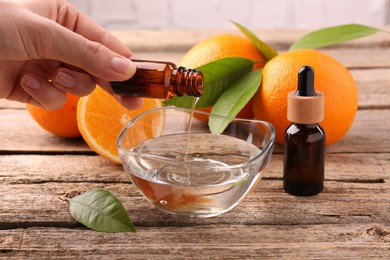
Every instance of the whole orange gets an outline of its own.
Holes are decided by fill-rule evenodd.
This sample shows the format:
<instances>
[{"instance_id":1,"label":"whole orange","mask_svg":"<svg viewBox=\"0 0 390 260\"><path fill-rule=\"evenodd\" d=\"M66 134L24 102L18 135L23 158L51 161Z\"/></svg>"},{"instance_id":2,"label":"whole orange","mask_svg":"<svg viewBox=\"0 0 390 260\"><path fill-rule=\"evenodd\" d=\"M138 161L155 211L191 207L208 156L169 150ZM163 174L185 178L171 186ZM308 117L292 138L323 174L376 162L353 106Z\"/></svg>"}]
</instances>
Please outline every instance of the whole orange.
<instances>
[{"instance_id":1,"label":"whole orange","mask_svg":"<svg viewBox=\"0 0 390 260\"><path fill-rule=\"evenodd\" d=\"M350 128L354 120L358 107L358 94L356 85L351 74L343 65L333 58L317 50L294 50L279 55L269 61L263 68L263 73L262 84L252 100L255 118L267 121L274 125L276 132L276 140L279 144L284 142L284 135L285 129L292 123L287 120L287 98L288 92L293 91L297 89L297 84L298 70L303 66L307 65L312 67L315 72L315 80L314 78L315 89L324 93L325 99L325 113L324 121L319 124L324 128L326 135L326 141L327 145L333 144L342 138Z\"/></svg>"},{"instance_id":2,"label":"whole orange","mask_svg":"<svg viewBox=\"0 0 390 260\"><path fill-rule=\"evenodd\" d=\"M79 97L71 94L67 94L67 100L63 107L55 110L49 110L39 107L28 104L26 106L29 112L35 121L44 129L51 133L60 137L71 138L81 137L80 131L79 131L77 123L77 106Z\"/></svg>"},{"instance_id":3,"label":"whole orange","mask_svg":"<svg viewBox=\"0 0 390 260\"><path fill-rule=\"evenodd\" d=\"M210 37L194 45L183 57L179 65L189 68L196 68L213 61L223 58L233 56L250 59L259 62L254 67L255 69L263 67L266 61L263 56L250 41L249 39L244 36L233 34L222 34ZM239 113L236 117L247 118L253 118L252 104L249 102ZM210 112L212 107L199 109L203 111Z\"/></svg>"}]
</instances>

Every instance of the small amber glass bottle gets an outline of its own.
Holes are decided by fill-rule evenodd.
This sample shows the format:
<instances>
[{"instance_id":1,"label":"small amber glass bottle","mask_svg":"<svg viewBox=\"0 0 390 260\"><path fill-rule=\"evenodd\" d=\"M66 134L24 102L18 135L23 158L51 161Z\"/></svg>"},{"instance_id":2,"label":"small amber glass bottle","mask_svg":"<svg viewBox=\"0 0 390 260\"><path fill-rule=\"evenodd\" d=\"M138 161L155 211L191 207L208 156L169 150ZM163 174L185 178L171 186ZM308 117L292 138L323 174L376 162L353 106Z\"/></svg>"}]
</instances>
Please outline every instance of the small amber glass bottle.
<instances>
[{"instance_id":1,"label":"small amber glass bottle","mask_svg":"<svg viewBox=\"0 0 390 260\"><path fill-rule=\"evenodd\" d=\"M323 94L314 90L314 70L308 66L303 66L298 73L298 90L295 92L290 92L288 98L288 107L287 118L293 123L285 130L284 155L284 174L283 183L285 191L291 195L304 196L314 195L319 193L323 190L324 180L325 148L325 140L326 136L324 130L318 123L322 121L324 117L324 98Z\"/></svg>"},{"instance_id":2,"label":"small amber glass bottle","mask_svg":"<svg viewBox=\"0 0 390 260\"><path fill-rule=\"evenodd\" d=\"M174 96L180 96L187 95L197 97L202 95L204 82L203 74L199 71L192 69L187 69L183 67L176 67L175 63L158 61L136 60L131 60L136 64L137 70L133 77L128 80L119 82L110 82L111 88L115 94L130 96L145 97L163 99L168 99Z\"/></svg>"}]
</instances>

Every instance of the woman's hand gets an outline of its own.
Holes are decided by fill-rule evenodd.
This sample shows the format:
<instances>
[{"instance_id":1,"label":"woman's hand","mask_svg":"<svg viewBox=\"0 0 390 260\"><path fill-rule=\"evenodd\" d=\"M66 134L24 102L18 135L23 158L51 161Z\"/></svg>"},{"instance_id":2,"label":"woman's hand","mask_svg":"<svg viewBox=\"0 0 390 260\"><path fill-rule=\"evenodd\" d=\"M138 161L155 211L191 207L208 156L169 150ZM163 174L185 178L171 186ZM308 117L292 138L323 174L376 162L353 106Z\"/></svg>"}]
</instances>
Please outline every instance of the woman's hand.
<instances>
[{"instance_id":1,"label":"woman's hand","mask_svg":"<svg viewBox=\"0 0 390 260\"><path fill-rule=\"evenodd\" d=\"M64 0L0 0L0 98L4 98L32 104L51 109L60 108L66 102L66 92L81 96L86 95L93 91L97 84L112 94L108 81L119 81L129 79L136 72L136 67L130 60L132 53L118 40L107 31L98 25L89 17ZM140 104L140 99L134 98L118 99L129 108L137 108Z\"/></svg>"}]
</instances>

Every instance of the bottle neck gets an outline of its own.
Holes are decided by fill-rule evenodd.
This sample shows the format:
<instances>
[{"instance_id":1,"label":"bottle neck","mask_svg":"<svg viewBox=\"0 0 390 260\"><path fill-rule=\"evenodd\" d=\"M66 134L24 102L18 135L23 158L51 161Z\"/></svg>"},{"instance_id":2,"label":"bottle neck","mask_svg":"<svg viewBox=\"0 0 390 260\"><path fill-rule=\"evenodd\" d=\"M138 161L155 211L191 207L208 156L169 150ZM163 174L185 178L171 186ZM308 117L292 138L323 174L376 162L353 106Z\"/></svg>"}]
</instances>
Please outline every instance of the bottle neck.
<instances>
[{"instance_id":1,"label":"bottle neck","mask_svg":"<svg viewBox=\"0 0 390 260\"><path fill-rule=\"evenodd\" d=\"M173 86L173 91L175 95L180 96L187 95L197 97L201 96L203 94L204 78L202 72L198 71L194 69L187 69L181 66L174 69L171 76L170 81L172 88Z\"/></svg>"}]
</instances>

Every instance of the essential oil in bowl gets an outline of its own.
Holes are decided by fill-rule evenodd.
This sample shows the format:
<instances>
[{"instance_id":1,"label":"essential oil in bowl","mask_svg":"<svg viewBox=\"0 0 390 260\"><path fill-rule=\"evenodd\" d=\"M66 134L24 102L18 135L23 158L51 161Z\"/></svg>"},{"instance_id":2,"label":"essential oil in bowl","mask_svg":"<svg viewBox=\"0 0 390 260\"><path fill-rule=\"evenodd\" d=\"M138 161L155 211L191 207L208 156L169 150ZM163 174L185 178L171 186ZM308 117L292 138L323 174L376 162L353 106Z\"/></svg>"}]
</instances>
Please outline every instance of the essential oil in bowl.
<instances>
[{"instance_id":1,"label":"essential oil in bowl","mask_svg":"<svg viewBox=\"0 0 390 260\"><path fill-rule=\"evenodd\" d=\"M240 139L224 135L215 135L203 133L194 133L190 136L198 142L190 142L186 161L184 157L185 153L184 148L188 138L187 134L171 135L148 140L132 150L141 155L127 158L132 180L145 197L159 208L172 213L202 217L209 217L221 214L235 207L249 192L261 178L260 165L259 161L247 162L261 153L260 149L256 146ZM160 160L163 158L172 158L172 161ZM243 167L233 167L242 163Z\"/></svg>"}]
</instances>

